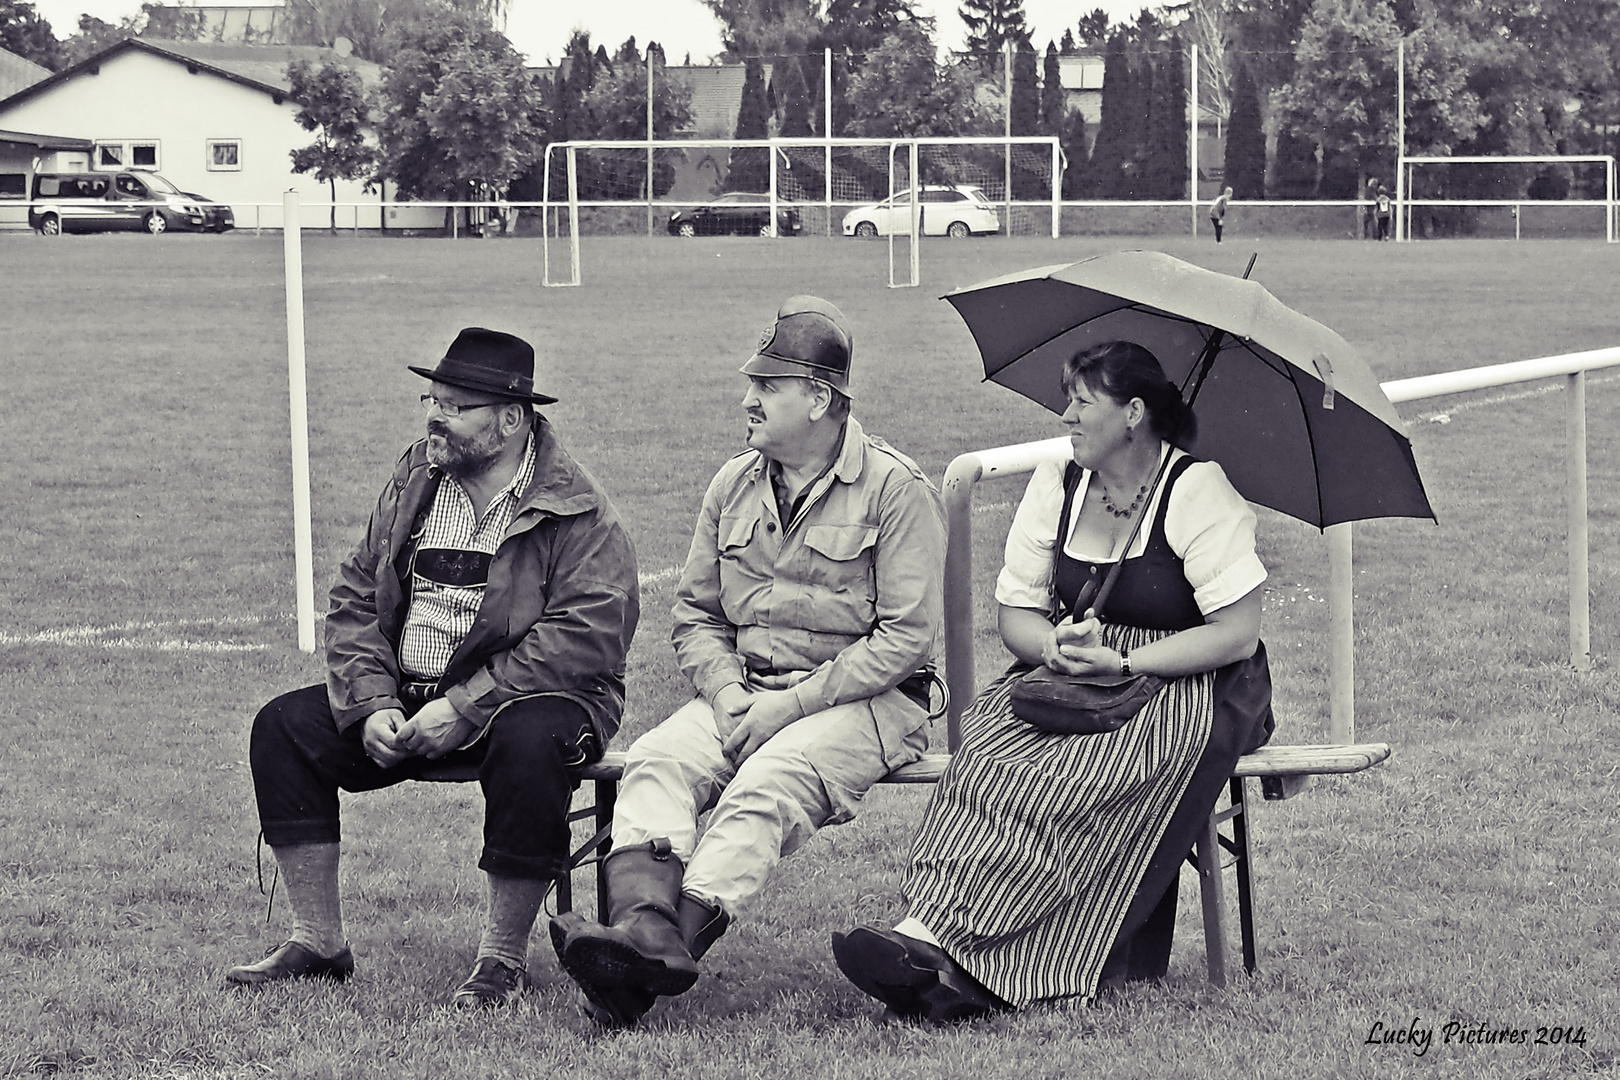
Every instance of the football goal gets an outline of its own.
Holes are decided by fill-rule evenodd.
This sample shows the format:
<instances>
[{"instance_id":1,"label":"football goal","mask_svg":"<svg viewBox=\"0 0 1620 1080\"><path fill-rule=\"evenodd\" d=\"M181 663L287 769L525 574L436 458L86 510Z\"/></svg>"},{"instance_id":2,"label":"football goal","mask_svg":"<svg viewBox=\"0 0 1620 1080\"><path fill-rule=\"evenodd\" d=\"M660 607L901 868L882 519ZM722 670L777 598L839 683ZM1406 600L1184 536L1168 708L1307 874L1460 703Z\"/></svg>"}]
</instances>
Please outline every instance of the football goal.
<instances>
[{"instance_id":1,"label":"football goal","mask_svg":"<svg viewBox=\"0 0 1620 1080\"><path fill-rule=\"evenodd\" d=\"M1401 158L1397 196L1396 239L1459 234L1521 237L1526 234L1556 236L1601 235L1612 244L1620 237L1616 200L1616 159L1610 155L1502 156L1413 156Z\"/></svg>"},{"instance_id":2,"label":"football goal","mask_svg":"<svg viewBox=\"0 0 1620 1080\"><path fill-rule=\"evenodd\" d=\"M1059 236L1063 160L1058 139L1050 136L892 139L649 140L558 142L545 148L542 194L544 285L578 286L582 271L581 236L605 234L668 234L677 238L727 234L773 238L812 235L889 240L891 286L917 285L921 241L930 237L960 239L977 235ZM904 273L896 268L897 244L904 258Z\"/></svg>"}]
</instances>

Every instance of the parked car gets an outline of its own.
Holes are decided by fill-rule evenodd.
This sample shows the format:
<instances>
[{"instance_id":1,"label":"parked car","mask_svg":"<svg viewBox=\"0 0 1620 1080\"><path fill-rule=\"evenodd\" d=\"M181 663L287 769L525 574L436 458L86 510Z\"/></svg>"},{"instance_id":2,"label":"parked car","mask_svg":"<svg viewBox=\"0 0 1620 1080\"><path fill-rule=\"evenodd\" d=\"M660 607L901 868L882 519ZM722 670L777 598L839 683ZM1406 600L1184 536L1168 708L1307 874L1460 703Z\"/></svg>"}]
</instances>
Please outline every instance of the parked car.
<instances>
[{"instance_id":1,"label":"parked car","mask_svg":"<svg viewBox=\"0 0 1620 1080\"><path fill-rule=\"evenodd\" d=\"M912 191L908 189L876 203L855 208L845 215L842 225L843 235L867 238L911 231L911 214L921 211L920 232L924 235L963 238L973 235L1000 233L1001 223L994 207L978 187L967 185L923 185L920 206L912 201Z\"/></svg>"},{"instance_id":2,"label":"parked car","mask_svg":"<svg viewBox=\"0 0 1620 1080\"><path fill-rule=\"evenodd\" d=\"M156 172L39 173L34 178L29 215L29 225L44 235L109 230L144 230L155 235L171 230L223 232L234 227L234 215L227 205L211 205L205 196L184 192Z\"/></svg>"},{"instance_id":3,"label":"parked car","mask_svg":"<svg viewBox=\"0 0 1620 1080\"><path fill-rule=\"evenodd\" d=\"M709 205L678 210L670 215L667 228L670 234L686 237L705 235L770 235L770 198L768 194L733 192L721 196ZM803 228L798 208L779 201L776 234L780 236L798 235Z\"/></svg>"}]
</instances>

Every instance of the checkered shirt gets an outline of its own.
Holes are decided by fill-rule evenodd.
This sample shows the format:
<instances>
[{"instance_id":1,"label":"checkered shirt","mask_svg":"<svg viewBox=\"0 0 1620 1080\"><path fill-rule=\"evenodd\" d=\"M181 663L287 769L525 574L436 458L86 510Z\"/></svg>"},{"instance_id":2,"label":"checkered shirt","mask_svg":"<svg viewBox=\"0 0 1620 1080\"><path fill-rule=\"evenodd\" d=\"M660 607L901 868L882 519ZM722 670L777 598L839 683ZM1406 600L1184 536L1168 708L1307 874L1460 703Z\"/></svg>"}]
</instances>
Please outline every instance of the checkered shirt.
<instances>
[{"instance_id":1,"label":"checkered shirt","mask_svg":"<svg viewBox=\"0 0 1620 1080\"><path fill-rule=\"evenodd\" d=\"M411 599L401 639L399 657L402 670L411 681L437 681L446 670L457 648L473 627L485 592L484 585L452 586L430 581L415 572L414 560L410 577ZM480 521L467 493L454 478L446 476L440 485L416 543L416 552L436 548L479 552L493 555L498 549L535 472L535 444L531 432L521 464L511 482L494 497Z\"/></svg>"}]
</instances>

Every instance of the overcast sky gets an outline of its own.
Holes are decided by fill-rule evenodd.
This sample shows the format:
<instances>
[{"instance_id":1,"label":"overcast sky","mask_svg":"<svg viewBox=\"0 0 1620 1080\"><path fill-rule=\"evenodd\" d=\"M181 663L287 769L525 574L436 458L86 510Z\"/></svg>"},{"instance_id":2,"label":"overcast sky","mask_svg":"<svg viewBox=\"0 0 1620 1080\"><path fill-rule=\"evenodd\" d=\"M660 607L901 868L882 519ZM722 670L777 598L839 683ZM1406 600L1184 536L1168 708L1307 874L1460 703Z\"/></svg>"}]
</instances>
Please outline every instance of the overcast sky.
<instances>
[{"instance_id":1,"label":"overcast sky","mask_svg":"<svg viewBox=\"0 0 1620 1080\"><path fill-rule=\"evenodd\" d=\"M506 33L536 63L557 57L574 27L589 29L593 41L607 45L611 51L633 34L641 44L658 40L672 63L682 63L689 52L694 62L703 62L721 49L719 23L699 0L512 0ZM1025 0L1025 10L1037 47L1043 50L1048 40L1060 40L1064 30L1075 25L1082 13L1102 6L1116 20L1131 18L1144 6L1140 0ZM49 20L59 37L69 36L76 28L79 13L88 13L110 22L139 11L141 0L33 0L37 11ZM959 49L965 29L958 14L959 0L917 0L918 9L936 16L943 46Z\"/></svg>"}]
</instances>

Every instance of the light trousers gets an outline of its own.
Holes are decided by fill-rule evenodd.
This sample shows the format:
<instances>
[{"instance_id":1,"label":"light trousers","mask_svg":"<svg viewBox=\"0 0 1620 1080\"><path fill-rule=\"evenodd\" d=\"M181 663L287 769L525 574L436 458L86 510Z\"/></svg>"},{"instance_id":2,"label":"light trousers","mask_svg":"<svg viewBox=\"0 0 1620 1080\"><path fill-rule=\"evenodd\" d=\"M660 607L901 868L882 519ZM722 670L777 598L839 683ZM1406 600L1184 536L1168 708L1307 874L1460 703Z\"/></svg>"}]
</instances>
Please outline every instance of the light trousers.
<instances>
[{"instance_id":1,"label":"light trousers","mask_svg":"<svg viewBox=\"0 0 1620 1080\"><path fill-rule=\"evenodd\" d=\"M615 850L666 837L686 868L682 890L735 916L762 890L779 859L794 852L822 826L850 821L866 791L890 771L921 757L929 743L925 711L895 690L875 698L841 705L794 721L735 768L722 752L723 743L710 705L700 696L630 746L613 819ZM713 811L700 839L697 824L700 814Z\"/></svg>"}]
</instances>

